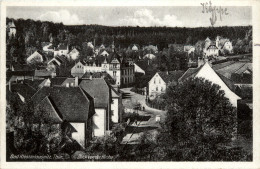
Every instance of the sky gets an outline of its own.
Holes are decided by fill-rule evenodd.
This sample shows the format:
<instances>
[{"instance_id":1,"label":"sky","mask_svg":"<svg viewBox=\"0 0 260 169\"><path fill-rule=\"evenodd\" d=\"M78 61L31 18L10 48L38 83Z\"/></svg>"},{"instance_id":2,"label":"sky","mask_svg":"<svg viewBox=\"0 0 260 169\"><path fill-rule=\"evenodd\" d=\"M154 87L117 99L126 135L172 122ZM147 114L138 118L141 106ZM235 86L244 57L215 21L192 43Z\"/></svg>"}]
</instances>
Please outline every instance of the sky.
<instances>
[{"instance_id":1,"label":"sky","mask_svg":"<svg viewBox=\"0 0 260 169\"><path fill-rule=\"evenodd\" d=\"M38 7L30 6L13 6L7 8L7 17L17 19L19 18L46 21L51 21L57 23L61 22L65 25L73 25L94 24L110 26L142 26L147 27L152 26L183 27L206 27L211 26L210 19L212 13L202 13L202 6L187 6L183 7L179 6L178 7L170 6L121 6L112 6L108 7L96 6L88 7L84 6L78 7L59 6L55 7L45 6ZM222 20L217 12L217 20L215 26L243 26L252 25L252 16L251 7L244 7L235 6L237 7L228 6L221 9L227 8L227 15L222 15Z\"/></svg>"}]
</instances>

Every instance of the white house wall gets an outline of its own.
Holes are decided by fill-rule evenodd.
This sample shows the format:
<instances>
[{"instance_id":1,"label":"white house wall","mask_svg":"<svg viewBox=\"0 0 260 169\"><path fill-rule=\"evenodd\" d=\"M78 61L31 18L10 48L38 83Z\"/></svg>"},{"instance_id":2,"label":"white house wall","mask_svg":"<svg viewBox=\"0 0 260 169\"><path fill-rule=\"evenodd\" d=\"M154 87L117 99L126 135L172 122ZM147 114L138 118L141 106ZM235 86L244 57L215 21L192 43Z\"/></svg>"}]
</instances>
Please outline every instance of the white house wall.
<instances>
[{"instance_id":1,"label":"white house wall","mask_svg":"<svg viewBox=\"0 0 260 169\"><path fill-rule=\"evenodd\" d=\"M119 121L119 99L117 98L112 98L113 102L112 100L111 107L111 111L113 111L112 117L112 121L115 123L118 123Z\"/></svg>"},{"instance_id":2,"label":"white house wall","mask_svg":"<svg viewBox=\"0 0 260 169\"><path fill-rule=\"evenodd\" d=\"M71 73L72 75L75 74L84 74L85 73L85 69L84 65L80 62L79 62L71 69Z\"/></svg>"},{"instance_id":3,"label":"white house wall","mask_svg":"<svg viewBox=\"0 0 260 169\"><path fill-rule=\"evenodd\" d=\"M105 126L106 128L105 124L106 110L104 109L100 109L96 108L95 111L96 112L93 117L94 132L94 136L101 137L99 136L104 136L105 130Z\"/></svg>"},{"instance_id":4,"label":"white house wall","mask_svg":"<svg viewBox=\"0 0 260 169\"><path fill-rule=\"evenodd\" d=\"M85 147L85 123L70 123L77 131L78 132L73 132L72 134L72 138L76 140L82 147Z\"/></svg>"},{"instance_id":5,"label":"white house wall","mask_svg":"<svg viewBox=\"0 0 260 169\"><path fill-rule=\"evenodd\" d=\"M237 107L237 100L241 98L238 96L229 89L228 87L216 73L210 66L207 62L206 62L204 66L201 69L196 76L196 77L200 77L210 81L220 86L222 88L219 88L225 92L225 96L229 99L231 104L235 107Z\"/></svg>"},{"instance_id":6,"label":"white house wall","mask_svg":"<svg viewBox=\"0 0 260 169\"><path fill-rule=\"evenodd\" d=\"M149 96L153 95L154 94L162 94L160 93L165 92L166 88L166 84L163 80L159 75L157 72L149 82Z\"/></svg>"}]
</instances>

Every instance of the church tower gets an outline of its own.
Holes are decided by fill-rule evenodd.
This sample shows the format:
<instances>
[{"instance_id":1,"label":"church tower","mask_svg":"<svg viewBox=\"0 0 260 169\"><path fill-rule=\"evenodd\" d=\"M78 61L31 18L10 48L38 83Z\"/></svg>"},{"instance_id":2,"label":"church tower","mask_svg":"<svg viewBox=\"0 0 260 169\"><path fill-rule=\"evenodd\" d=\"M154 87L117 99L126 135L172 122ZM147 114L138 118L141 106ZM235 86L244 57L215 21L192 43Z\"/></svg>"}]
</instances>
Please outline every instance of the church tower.
<instances>
[{"instance_id":1,"label":"church tower","mask_svg":"<svg viewBox=\"0 0 260 169\"><path fill-rule=\"evenodd\" d=\"M16 26L14 24L13 19L11 23L9 23L9 37L14 36L16 36Z\"/></svg>"}]
</instances>

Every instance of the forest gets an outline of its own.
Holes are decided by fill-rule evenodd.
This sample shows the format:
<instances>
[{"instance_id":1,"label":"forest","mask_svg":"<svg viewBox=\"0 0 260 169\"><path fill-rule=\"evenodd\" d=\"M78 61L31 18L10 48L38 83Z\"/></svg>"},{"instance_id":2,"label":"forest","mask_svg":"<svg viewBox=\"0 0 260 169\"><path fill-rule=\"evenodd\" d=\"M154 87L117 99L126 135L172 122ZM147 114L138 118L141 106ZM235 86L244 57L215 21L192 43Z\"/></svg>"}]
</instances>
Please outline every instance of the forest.
<instances>
[{"instance_id":1,"label":"forest","mask_svg":"<svg viewBox=\"0 0 260 169\"><path fill-rule=\"evenodd\" d=\"M127 49L131 45L136 44L141 48L147 45L152 45L157 46L159 51L163 51L169 54L168 58L171 57L169 53L173 53L168 48L169 44L194 45L197 50L203 46L204 40L208 37L213 41L218 35L228 39L232 42L234 48L235 54L240 53L250 53L252 49L252 26L222 27L200 27L196 28L174 27L116 27L96 25L82 25L68 26L61 23L53 23L53 22L18 19L7 18L6 21L7 24L13 21L16 27L17 32L15 37L7 37L7 60L11 60L12 57L16 57L20 60L23 61L36 50L42 51L42 42L48 42L51 40L54 46L56 46L60 43L68 44L69 47L76 47L81 52L81 56L88 54L86 47L87 42L92 42L95 46L99 46L102 44L106 47L110 47L113 41L118 51L123 51L127 54ZM169 61L176 60L175 55L173 59L168 59ZM196 51L199 56L202 51ZM141 55L143 54L141 50Z\"/></svg>"}]
</instances>

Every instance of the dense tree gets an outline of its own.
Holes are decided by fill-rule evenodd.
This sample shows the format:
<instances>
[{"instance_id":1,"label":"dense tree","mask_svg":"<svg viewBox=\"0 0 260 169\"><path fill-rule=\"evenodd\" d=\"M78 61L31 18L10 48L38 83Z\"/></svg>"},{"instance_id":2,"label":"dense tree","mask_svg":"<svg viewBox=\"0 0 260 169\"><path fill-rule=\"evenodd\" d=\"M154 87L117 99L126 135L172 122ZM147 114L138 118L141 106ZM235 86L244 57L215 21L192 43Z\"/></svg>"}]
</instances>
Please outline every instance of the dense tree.
<instances>
[{"instance_id":1,"label":"dense tree","mask_svg":"<svg viewBox=\"0 0 260 169\"><path fill-rule=\"evenodd\" d=\"M215 160L214 153L210 155L216 149L218 144L230 142L235 135L236 127L236 112L234 108L226 97L224 92L220 88L219 86L200 78L193 79L190 79L176 86L177 85L170 84L167 89L165 96L165 102L168 110L166 120L164 127L163 135L167 134L167 142L172 144L179 151L175 152L170 151L168 155L177 160L177 158L185 158L180 160L205 160L203 159ZM180 152L180 157L175 156ZM206 157L207 154L211 156Z\"/></svg>"}]
</instances>

